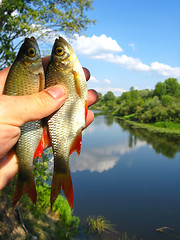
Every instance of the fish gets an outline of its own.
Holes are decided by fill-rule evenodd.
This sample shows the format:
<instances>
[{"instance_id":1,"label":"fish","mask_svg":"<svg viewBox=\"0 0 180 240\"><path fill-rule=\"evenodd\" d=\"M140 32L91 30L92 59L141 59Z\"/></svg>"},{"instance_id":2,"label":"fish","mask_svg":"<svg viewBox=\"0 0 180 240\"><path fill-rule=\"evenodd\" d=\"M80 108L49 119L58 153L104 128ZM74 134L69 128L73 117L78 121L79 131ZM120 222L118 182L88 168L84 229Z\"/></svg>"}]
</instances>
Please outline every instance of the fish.
<instances>
[{"instance_id":1,"label":"fish","mask_svg":"<svg viewBox=\"0 0 180 240\"><path fill-rule=\"evenodd\" d=\"M7 95L16 96L30 95L31 94L36 93L44 89L45 85L45 77L39 48L35 38L31 37L32 38L25 38L24 42L20 48L16 58L10 68L6 81L4 89L3 94ZM15 191L13 199L13 207L21 198L25 191L35 205L36 204L37 196L36 188L33 175L33 159L38 156L41 157L43 150L43 124L41 120L36 121L32 121L28 122L21 126L21 134L19 139L15 146L15 150L18 160L18 177Z\"/></svg>"},{"instance_id":2,"label":"fish","mask_svg":"<svg viewBox=\"0 0 180 240\"><path fill-rule=\"evenodd\" d=\"M62 189L71 208L73 208L74 198L72 182L69 164L69 157L72 152L76 151L78 155L80 154L82 141L82 132L85 127L85 123L87 115L87 86L85 74L74 51L68 42L64 38L60 37L55 39L49 63L45 75L45 88L47 88L57 84L60 84L68 89L68 96L65 102L61 108L50 116L47 120L48 129L52 146L54 158L54 169L51 190L51 210L55 200Z\"/></svg>"}]
</instances>

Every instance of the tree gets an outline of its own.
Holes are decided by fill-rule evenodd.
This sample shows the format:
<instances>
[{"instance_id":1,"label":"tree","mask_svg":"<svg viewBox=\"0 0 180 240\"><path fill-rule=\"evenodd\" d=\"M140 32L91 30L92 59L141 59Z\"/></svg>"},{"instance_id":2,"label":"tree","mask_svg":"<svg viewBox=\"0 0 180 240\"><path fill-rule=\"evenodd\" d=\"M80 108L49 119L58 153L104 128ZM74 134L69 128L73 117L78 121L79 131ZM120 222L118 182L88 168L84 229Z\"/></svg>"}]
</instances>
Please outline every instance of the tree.
<instances>
[{"instance_id":1,"label":"tree","mask_svg":"<svg viewBox=\"0 0 180 240\"><path fill-rule=\"evenodd\" d=\"M161 82L158 82L155 87L154 94L154 95L159 97L160 98L164 95L166 94L166 84Z\"/></svg>"},{"instance_id":2,"label":"tree","mask_svg":"<svg viewBox=\"0 0 180 240\"><path fill-rule=\"evenodd\" d=\"M175 78L168 78L168 79L164 81L166 82L164 82L166 86L166 92L167 94L172 96L176 96L180 95L180 84L179 84L177 79Z\"/></svg>"},{"instance_id":3,"label":"tree","mask_svg":"<svg viewBox=\"0 0 180 240\"><path fill-rule=\"evenodd\" d=\"M113 92L109 91L104 95L104 100L107 101L111 101L115 100L115 97Z\"/></svg>"},{"instance_id":4,"label":"tree","mask_svg":"<svg viewBox=\"0 0 180 240\"><path fill-rule=\"evenodd\" d=\"M88 10L93 9L92 6L93 0L3 0L0 9L0 68L11 64L14 58L17 45L15 42L16 39L37 32L43 37L50 32L63 32L68 35L72 35L74 33L79 33L86 29L88 24L92 24L96 22L88 18L86 14Z\"/></svg>"}]
</instances>

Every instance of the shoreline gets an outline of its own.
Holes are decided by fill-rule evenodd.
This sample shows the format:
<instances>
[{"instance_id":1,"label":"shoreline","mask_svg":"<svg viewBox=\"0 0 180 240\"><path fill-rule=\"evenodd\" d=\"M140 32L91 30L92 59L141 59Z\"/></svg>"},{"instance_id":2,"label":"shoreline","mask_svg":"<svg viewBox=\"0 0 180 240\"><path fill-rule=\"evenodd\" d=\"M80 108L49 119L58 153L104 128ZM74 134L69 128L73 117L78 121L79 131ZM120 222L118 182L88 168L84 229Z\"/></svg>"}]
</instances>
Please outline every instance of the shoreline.
<instances>
[{"instance_id":1,"label":"shoreline","mask_svg":"<svg viewBox=\"0 0 180 240\"><path fill-rule=\"evenodd\" d=\"M136 121L127 120L121 117L116 116L114 116L118 119L122 121L127 123L130 127L138 129L144 129L152 133L153 134L155 134L163 136L172 137L178 139L180 139L180 130L178 130L167 128L163 128L154 126L151 124L147 124L135 122Z\"/></svg>"}]
</instances>

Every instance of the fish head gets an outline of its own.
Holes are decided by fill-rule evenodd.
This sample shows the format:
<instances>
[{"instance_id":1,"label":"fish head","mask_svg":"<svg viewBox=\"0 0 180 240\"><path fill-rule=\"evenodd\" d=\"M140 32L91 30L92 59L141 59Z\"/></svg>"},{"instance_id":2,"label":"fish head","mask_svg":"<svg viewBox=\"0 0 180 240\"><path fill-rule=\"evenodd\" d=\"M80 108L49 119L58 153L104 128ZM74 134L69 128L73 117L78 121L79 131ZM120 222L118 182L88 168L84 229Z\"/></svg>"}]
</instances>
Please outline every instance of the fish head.
<instances>
[{"instance_id":1,"label":"fish head","mask_svg":"<svg viewBox=\"0 0 180 240\"><path fill-rule=\"evenodd\" d=\"M38 73L42 72L42 62L39 48L35 38L33 37L29 38L25 38L24 42L22 45L16 58L16 62L17 61L25 67L26 69L27 70L35 74L40 74Z\"/></svg>"},{"instance_id":2,"label":"fish head","mask_svg":"<svg viewBox=\"0 0 180 240\"><path fill-rule=\"evenodd\" d=\"M73 50L69 44L64 38L60 37L56 39L54 44L53 47L51 56L51 60L56 68L60 70L70 70L74 67L73 66L76 56Z\"/></svg>"}]
</instances>

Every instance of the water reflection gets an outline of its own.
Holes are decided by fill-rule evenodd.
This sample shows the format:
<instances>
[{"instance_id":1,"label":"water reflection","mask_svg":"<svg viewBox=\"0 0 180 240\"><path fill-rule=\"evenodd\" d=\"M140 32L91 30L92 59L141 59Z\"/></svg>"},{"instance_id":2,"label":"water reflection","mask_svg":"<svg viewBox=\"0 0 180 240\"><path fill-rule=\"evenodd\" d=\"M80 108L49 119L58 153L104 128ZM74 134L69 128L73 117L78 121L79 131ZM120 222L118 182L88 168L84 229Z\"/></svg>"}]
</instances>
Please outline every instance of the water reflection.
<instances>
[{"instance_id":1,"label":"water reflection","mask_svg":"<svg viewBox=\"0 0 180 240\"><path fill-rule=\"evenodd\" d=\"M115 167L115 166L121 159L124 154L129 153L135 151L139 148L146 145L146 141L136 139L135 142L136 143L133 147L128 144L127 132L123 138L122 128L117 124L114 118L110 115L101 115L101 113L97 113L99 114L95 114L96 119L94 123L85 131L83 141L83 145L87 148L82 147L82 151L79 157L74 153L71 158L70 163L71 171L73 172L89 170L91 172L97 172L102 173L103 171L107 171ZM134 139L133 135L131 138ZM85 140L88 139L88 141Z\"/></svg>"},{"instance_id":2,"label":"water reflection","mask_svg":"<svg viewBox=\"0 0 180 240\"><path fill-rule=\"evenodd\" d=\"M104 171L106 171L113 168L121 158L121 156L129 152L135 151L139 148L145 145L146 145L146 143L141 141L136 141L136 145L133 149L129 147L127 142L122 143L113 145L110 145L106 147L96 148L90 149L87 151L81 153L80 157L75 156L77 155L72 156L73 160L71 162L71 170L72 172L88 170L92 172L96 171L100 173Z\"/></svg>"},{"instance_id":3,"label":"water reflection","mask_svg":"<svg viewBox=\"0 0 180 240\"><path fill-rule=\"evenodd\" d=\"M132 147L134 146L132 145L136 145L137 139L145 141L150 145L152 146L156 153L161 154L169 158L174 158L177 152L180 152L180 139L176 138L172 136L164 136L160 135L150 132L145 129L134 128L131 126L126 122L116 118L115 120L124 130L129 132L129 146Z\"/></svg>"},{"instance_id":4,"label":"water reflection","mask_svg":"<svg viewBox=\"0 0 180 240\"><path fill-rule=\"evenodd\" d=\"M130 235L135 234L137 239L142 238L146 240L162 240L164 238L156 234L155 229L163 226L167 226L178 229L180 220L180 210L179 206L180 196L179 186L180 182L179 171L180 167L179 154L171 161L163 155L171 157L175 155L179 150L179 144L175 141L169 140L163 137L151 135L146 131L142 131L139 129L134 129L124 124L115 118L110 116L98 115L93 123L84 133L82 151L78 158L74 153L70 160L70 166L71 170L75 196L75 205L74 214L85 220L88 215L93 216L103 215L113 223L118 231L122 232L126 232ZM161 155L156 154L155 151L161 153ZM171 238L166 239L171 240Z\"/></svg>"}]
</instances>

